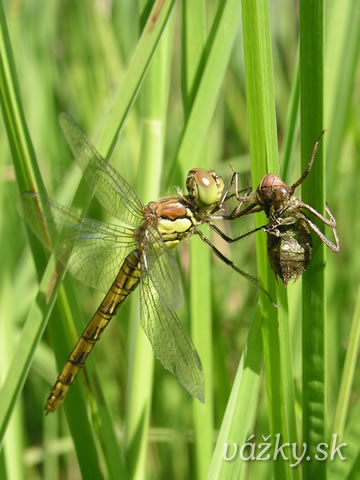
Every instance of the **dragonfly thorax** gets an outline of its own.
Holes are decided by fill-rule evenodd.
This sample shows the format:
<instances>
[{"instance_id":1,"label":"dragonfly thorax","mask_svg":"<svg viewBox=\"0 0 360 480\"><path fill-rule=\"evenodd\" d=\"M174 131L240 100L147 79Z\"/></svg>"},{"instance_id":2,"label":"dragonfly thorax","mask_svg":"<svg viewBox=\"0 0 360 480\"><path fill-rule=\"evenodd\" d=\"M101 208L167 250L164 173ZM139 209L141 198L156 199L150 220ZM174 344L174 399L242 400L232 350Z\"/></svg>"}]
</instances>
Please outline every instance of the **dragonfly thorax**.
<instances>
[{"instance_id":1,"label":"dragonfly thorax","mask_svg":"<svg viewBox=\"0 0 360 480\"><path fill-rule=\"evenodd\" d=\"M215 171L209 171L199 168L195 168L190 170L187 176L186 183L190 201L196 205L200 210L211 210L219 204L222 198L224 187L224 183L221 177L218 176Z\"/></svg>"},{"instance_id":2,"label":"dragonfly thorax","mask_svg":"<svg viewBox=\"0 0 360 480\"><path fill-rule=\"evenodd\" d=\"M182 240L191 236L194 232L194 228L196 221L192 212L185 201L181 197L177 197L166 197L154 202L150 202L144 209L145 222L149 222L154 225L160 234L162 239L167 247L170 248L176 247ZM139 234L146 232L146 228L140 228L138 230Z\"/></svg>"}]
</instances>

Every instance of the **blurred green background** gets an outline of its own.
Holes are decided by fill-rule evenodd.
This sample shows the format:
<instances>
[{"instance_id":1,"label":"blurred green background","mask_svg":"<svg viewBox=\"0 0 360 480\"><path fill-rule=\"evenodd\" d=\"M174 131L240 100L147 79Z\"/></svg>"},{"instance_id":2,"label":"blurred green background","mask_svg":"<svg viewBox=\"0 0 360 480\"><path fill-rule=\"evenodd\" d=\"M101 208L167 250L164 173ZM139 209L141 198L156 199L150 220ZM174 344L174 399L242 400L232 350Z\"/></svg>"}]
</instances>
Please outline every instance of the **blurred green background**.
<instances>
[{"instance_id":1,"label":"blurred green background","mask_svg":"<svg viewBox=\"0 0 360 480\"><path fill-rule=\"evenodd\" d=\"M79 333L103 298L70 278L65 278L66 301L49 315L54 333L46 331L31 355L20 396L9 400L11 419L0 452L0 479L86 478L86 462L95 464L92 478L204 478L212 453L250 327L257 313L258 289L212 257L209 271L204 260L204 271L196 281L209 300L197 313L201 335L212 329L211 352L201 356L212 386L206 412L197 406L177 381L155 361L153 389L147 385L149 375L134 363L134 323L137 317L136 299L123 306L94 351L89 366L92 380L78 379L82 402L79 412L86 417L87 431L64 415L64 406L51 416L44 417L43 406L58 372L53 352L54 343L63 344L55 328L66 309L70 343L76 338L72 317ZM207 64L207 54L216 42L230 42L215 30L231 1L192 2L175 2L159 49L154 79L146 77L138 95L123 123L111 162L146 202L151 199L146 182L162 195L173 193L175 184L183 189L187 168L206 166L229 178L229 162L239 172L243 188L251 183L247 102L245 93L244 48L241 14L234 11L236 30L223 73L217 63ZM10 37L22 106L38 166L49 197L69 205L82 177L61 134L57 115L64 110L76 119L94 144L102 141L109 116L116 117L117 95L121 89L151 5L140 1L83 0L2 1ZM326 411L329 436L342 408L343 422L337 423L354 440L351 461L345 466L329 468L329 478L357 478L360 462L359 436L360 428L357 352L359 313L356 309L360 258L357 253L360 225L358 220L360 168L359 65L360 14L358 1L325 2L325 44L324 105L326 198L336 219L341 249L339 254L326 253ZM37 299L38 281L24 226L15 211L15 201L19 194L8 130L0 117L0 244L1 256L0 295L0 386L9 373L30 307ZM270 5L270 24L280 171L289 185L300 176L298 91L296 87L299 32L299 4L294 0L271 0ZM301 432L301 280L288 287L289 321L289 347L291 351L296 421ZM253 425L241 443L253 432L266 435L269 430L269 403L263 378L259 372L259 382L239 414ZM213 238L215 244L245 271L256 275L255 235L230 246ZM179 315L189 333L189 323L190 293L189 243L199 242L194 238L179 251L185 302ZM242 462L247 464L235 474L218 473L219 478L270 478L272 462ZM210 90L209 96L195 97L208 121L190 116L194 93L190 85L201 77ZM253 218L244 218L232 225L221 226L231 235L245 233L253 226ZM139 423L131 424L131 406L144 392L145 402ZM161 134L148 146L145 135L161 121ZM144 168L143 157L160 151L161 161ZM87 215L106 220L106 214L93 204ZM288 478L300 477L299 469L287 470ZM258 333L259 349L257 360L262 368L261 338ZM106 405L99 404L98 384ZM219 92L211 85L220 76ZM345 365L347 352L352 356ZM217 477L213 469L208 477Z\"/></svg>"}]
</instances>

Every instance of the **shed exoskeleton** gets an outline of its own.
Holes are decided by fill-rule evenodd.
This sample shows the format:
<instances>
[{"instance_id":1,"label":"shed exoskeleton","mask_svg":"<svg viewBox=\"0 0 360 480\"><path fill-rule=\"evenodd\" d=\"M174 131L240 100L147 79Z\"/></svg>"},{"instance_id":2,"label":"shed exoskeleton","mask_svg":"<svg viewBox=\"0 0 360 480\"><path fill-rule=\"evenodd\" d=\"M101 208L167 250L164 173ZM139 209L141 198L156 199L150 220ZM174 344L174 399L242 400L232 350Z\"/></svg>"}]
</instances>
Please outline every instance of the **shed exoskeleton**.
<instances>
[{"instance_id":1,"label":"shed exoskeleton","mask_svg":"<svg viewBox=\"0 0 360 480\"><path fill-rule=\"evenodd\" d=\"M314 146L309 164L299 179L289 187L280 177L272 173L266 174L256 189L242 196L238 194L238 177L236 171L233 176L233 182L235 186L235 195L239 203L229 217L236 218L252 213L263 211L269 220L267 224L261 227L267 234L267 246L270 263L273 270L282 280L286 286L290 280L296 280L306 269L311 261L312 253L312 247L311 230L334 252L339 252L339 241L336 229L336 222L327 203L326 205L326 217L294 195L295 190L305 179L311 170L320 139L325 131L322 131ZM334 242L330 241L312 220L308 217L307 212L309 212L326 225L331 228L334 238ZM244 202L248 203L247 207L241 208Z\"/></svg>"}]
</instances>

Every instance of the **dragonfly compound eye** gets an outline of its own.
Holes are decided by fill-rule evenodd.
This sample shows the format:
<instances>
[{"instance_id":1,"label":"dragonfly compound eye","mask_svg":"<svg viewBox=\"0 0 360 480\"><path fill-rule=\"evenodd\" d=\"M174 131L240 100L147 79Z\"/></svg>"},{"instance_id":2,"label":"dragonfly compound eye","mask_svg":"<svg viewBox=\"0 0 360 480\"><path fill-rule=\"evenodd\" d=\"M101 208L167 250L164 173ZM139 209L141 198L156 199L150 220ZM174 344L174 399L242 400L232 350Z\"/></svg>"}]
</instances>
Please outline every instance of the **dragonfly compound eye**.
<instances>
[{"instance_id":1,"label":"dragonfly compound eye","mask_svg":"<svg viewBox=\"0 0 360 480\"><path fill-rule=\"evenodd\" d=\"M274 202L276 203L283 202L286 198L288 194L288 187L277 175L273 174L266 174L263 178L257 190L257 193L261 203Z\"/></svg>"},{"instance_id":2,"label":"dragonfly compound eye","mask_svg":"<svg viewBox=\"0 0 360 480\"><path fill-rule=\"evenodd\" d=\"M282 201L286 199L288 191L288 188L285 186L278 186L274 192L276 202L277 201Z\"/></svg>"},{"instance_id":3,"label":"dragonfly compound eye","mask_svg":"<svg viewBox=\"0 0 360 480\"><path fill-rule=\"evenodd\" d=\"M215 205L218 201L218 186L215 179L210 173L203 169L199 169L195 174L194 178L197 188L197 198L195 198L196 203L200 206L206 207Z\"/></svg>"},{"instance_id":4,"label":"dragonfly compound eye","mask_svg":"<svg viewBox=\"0 0 360 480\"><path fill-rule=\"evenodd\" d=\"M216 204L220 203L221 200L223 195L225 186L224 181L221 177L217 175L215 171L211 171L209 172L208 172L213 178L216 184L217 188L217 195Z\"/></svg>"},{"instance_id":5,"label":"dragonfly compound eye","mask_svg":"<svg viewBox=\"0 0 360 480\"><path fill-rule=\"evenodd\" d=\"M188 191L190 195L198 206L202 208L210 207L216 205L220 200L217 198L221 197L221 193L219 196L218 189L219 185L216 178L210 173L212 173L200 168L193 168L188 174L186 183Z\"/></svg>"}]
</instances>

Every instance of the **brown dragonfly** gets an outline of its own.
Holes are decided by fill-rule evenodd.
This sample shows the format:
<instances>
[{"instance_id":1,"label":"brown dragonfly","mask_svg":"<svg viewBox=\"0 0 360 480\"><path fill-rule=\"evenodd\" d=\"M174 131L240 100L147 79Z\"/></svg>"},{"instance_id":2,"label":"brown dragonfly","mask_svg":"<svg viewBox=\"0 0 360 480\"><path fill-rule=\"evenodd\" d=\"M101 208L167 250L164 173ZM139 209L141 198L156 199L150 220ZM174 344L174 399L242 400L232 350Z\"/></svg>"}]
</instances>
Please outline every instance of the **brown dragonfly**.
<instances>
[{"instance_id":1,"label":"brown dragonfly","mask_svg":"<svg viewBox=\"0 0 360 480\"><path fill-rule=\"evenodd\" d=\"M178 190L177 195L162 198L144 205L134 190L118 172L102 158L73 119L63 113L60 117L60 125L73 154L83 171L88 185L104 208L117 218L117 223L105 223L81 216L74 210L63 206L38 193L23 193L18 210L21 216L36 235L70 271L75 277L87 285L107 292L104 298L70 354L51 391L45 407L46 412L52 412L61 404L88 356L107 325L129 294L140 285L140 312L141 324L151 343L155 355L167 370L173 373L190 393L199 400L204 401L204 383L202 366L194 345L182 326L175 312L180 303L181 291L177 262L172 252L180 242L197 233L218 257L237 272L262 289L255 278L238 268L231 260L224 256L198 228L202 224L206 223L220 236L230 242L238 240L246 235L231 239L212 223L211 218L222 218L220 211L229 194L229 188L225 189L223 180L213 171L196 168L189 172L186 179L187 195Z\"/></svg>"}]
</instances>

